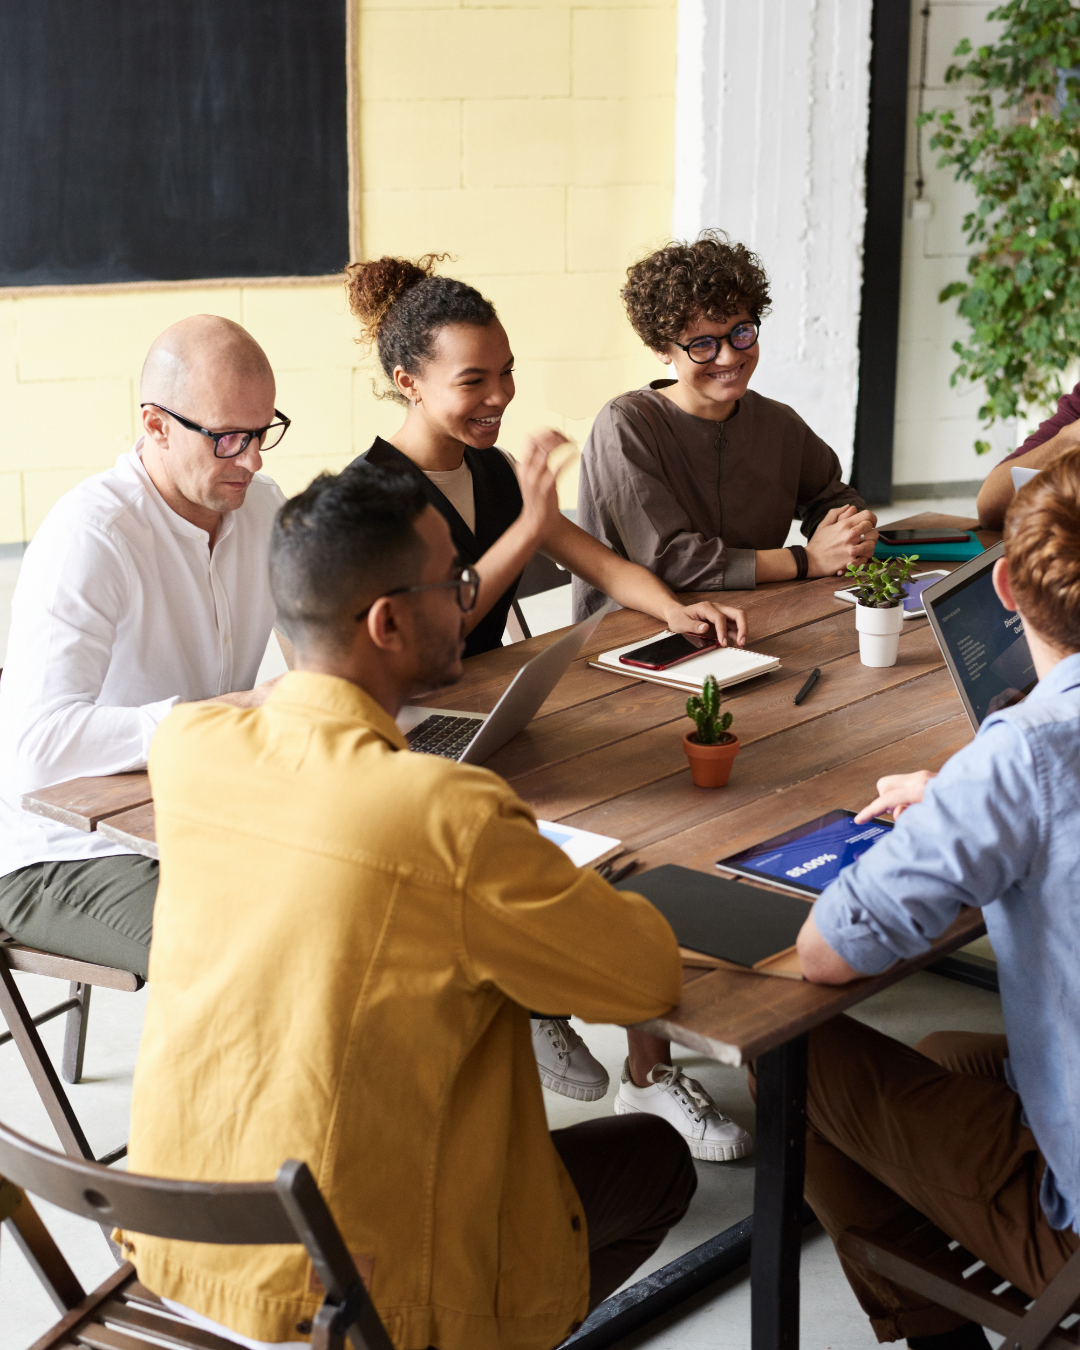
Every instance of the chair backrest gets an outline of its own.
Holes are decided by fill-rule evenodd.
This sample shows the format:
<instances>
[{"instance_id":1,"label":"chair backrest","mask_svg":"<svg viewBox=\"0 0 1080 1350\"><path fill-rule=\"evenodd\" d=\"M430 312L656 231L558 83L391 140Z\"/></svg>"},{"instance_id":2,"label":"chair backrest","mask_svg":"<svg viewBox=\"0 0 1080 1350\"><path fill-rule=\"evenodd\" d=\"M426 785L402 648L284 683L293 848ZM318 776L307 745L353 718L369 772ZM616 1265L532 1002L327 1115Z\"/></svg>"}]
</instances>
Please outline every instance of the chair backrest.
<instances>
[{"instance_id":1,"label":"chair backrest","mask_svg":"<svg viewBox=\"0 0 1080 1350\"><path fill-rule=\"evenodd\" d=\"M572 583L572 575L541 553L535 553L526 565L514 597L519 600L543 593Z\"/></svg>"},{"instance_id":2,"label":"chair backrest","mask_svg":"<svg viewBox=\"0 0 1080 1350\"><path fill-rule=\"evenodd\" d=\"M97 1164L65 1157L0 1125L0 1174L17 1186L68 1211L99 1223L107 1221L130 1232L195 1242L228 1245L303 1244L327 1293L327 1303L347 1307L357 1325L348 1330L354 1345L390 1350L391 1344L370 1302L364 1298L362 1279L307 1165L294 1159L283 1164L273 1182L247 1183L189 1182L118 1172Z\"/></svg>"}]
</instances>

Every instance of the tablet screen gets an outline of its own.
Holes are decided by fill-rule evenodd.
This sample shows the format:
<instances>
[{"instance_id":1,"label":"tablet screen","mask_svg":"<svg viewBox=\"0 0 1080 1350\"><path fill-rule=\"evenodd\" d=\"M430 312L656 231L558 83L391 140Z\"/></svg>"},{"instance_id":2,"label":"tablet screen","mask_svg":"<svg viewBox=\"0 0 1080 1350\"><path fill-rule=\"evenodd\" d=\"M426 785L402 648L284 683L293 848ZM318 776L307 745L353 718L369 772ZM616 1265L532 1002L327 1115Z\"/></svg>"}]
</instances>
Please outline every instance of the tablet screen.
<instances>
[{"instance_id":1,"label":"tablet screen","mask_svg":"<svg viewBox=\"0 0 1080 1350\"><path fill-rule=\"evenodd\" d=\"M891 824L875 820L861 826L854 823L854 811L834 810L793 830L718 861L716 866L746 876L772 880L786 888L810 895L820 894L832 881L892 828Z\"/></svg>"}]
</instances>

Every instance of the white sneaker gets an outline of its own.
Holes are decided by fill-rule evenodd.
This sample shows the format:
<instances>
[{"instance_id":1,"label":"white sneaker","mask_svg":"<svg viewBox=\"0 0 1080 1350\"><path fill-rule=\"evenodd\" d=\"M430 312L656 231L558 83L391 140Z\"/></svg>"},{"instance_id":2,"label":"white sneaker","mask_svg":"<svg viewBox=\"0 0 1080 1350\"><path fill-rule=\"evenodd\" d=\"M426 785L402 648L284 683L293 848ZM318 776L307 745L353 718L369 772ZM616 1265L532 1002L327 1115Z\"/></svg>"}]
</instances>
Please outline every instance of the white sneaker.
<instances>
[{"instance_id":1,"label":"white sneaker","mask_svg":"<svg viewBox=\"0 0 1080 1350\"><path fill-rule=\"evenodd\" d=\"M555 1093L580 1101L591 1102L604 1097L609 1087L609 1075L602 1065L595 1059L583 1041L565 1018L546 1018L532 1021L533 1046L542 1085Z\"/></svg>"},{"instance_id":2,"label":"white sneaker","mask_svg":"<svg viewBox=\"0 0 1080 1350\"><path fill-rule=\"evenodd\" d=\"M616 1114L647 1113L657 1115L673 1126L684 1138L693 1157L705 1161L728 1161L740 1158L751 1152L752 1137L741 1127L718 1111L710 1096L697 1081L688 1077L678 1066L656 1065L649 1073L650 1086L640 1089L630 1079L628 1059L624 1065L621 1084L613 1106Z\"/></svg>"}]
</instances>

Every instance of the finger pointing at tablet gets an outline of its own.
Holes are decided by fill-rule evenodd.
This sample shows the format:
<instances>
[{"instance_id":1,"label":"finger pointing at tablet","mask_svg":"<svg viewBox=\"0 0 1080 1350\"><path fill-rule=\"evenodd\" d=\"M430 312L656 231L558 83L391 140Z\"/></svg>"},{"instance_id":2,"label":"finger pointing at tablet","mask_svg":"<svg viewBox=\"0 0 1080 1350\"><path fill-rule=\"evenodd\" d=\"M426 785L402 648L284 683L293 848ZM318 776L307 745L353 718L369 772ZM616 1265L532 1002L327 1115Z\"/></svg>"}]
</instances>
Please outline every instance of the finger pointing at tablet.
<instances>
[{"instance_id":1,"label":"finger pointing at tablet","mask_svg":"<svg viewBox=\"0 0 1080 1350\"><path fill-rule=\"evenodd\" d=\"M921 802L926 785L931 779L937 776L935 772L922 770L907 774L885 776L877 781L878 797L860 812L855 818L855 823L860 824L868 822L876 816L889 812L895 821L908 806Z\"/></svg>"}]
</instances>

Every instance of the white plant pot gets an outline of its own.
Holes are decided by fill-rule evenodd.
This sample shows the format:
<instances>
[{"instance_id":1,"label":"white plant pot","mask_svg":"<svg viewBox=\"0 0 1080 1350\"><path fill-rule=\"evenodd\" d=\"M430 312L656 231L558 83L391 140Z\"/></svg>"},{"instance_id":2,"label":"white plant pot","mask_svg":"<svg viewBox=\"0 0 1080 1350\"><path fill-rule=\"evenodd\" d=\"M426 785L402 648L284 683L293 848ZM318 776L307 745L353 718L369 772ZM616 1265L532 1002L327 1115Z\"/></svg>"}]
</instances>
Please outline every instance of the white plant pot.
<instances>
[{"instance_id":1,"label":"white plant pot","mask_svg":"<svg viewBox=\"0 0 1080 1350\"><path fill-rule=\"evenodd\" d=\"M897 661L899 637L903 626L903 605L886 608L874 608L858 603L856 607L856 626L859 633L861 663L869 667L892 667Z\"/></svg>"}]
</instances>

